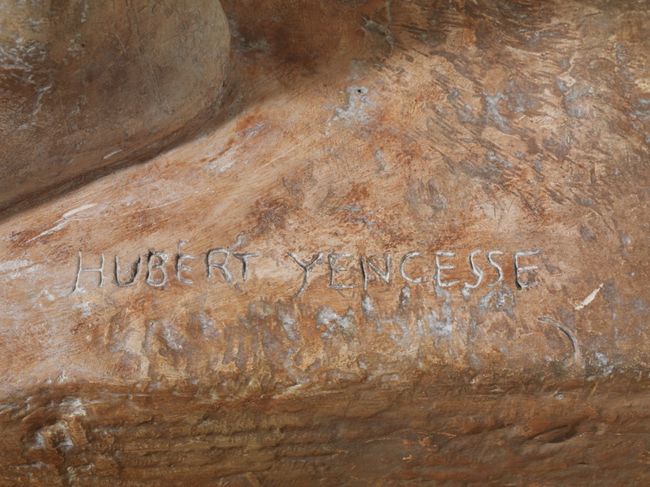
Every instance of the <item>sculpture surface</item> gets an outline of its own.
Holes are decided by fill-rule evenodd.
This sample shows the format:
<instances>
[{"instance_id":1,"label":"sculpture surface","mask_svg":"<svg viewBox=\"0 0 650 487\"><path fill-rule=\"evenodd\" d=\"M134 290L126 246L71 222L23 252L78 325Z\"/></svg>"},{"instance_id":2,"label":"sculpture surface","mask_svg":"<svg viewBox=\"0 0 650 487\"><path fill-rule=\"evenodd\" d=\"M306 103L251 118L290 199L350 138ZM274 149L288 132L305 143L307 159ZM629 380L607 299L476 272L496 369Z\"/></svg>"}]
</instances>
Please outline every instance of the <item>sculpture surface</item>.
<instances>
[{"instance_id":1,"label":"sculpture surface","mask_svg":"<svg viewBox=\"0 0 650 487\"><path fill-rule=\"evenodd\" d=\"M171 147L147 149L149 133L113 131L121 116L89 126L106 155L124 143L138 156L116 162L74 149L65 184L42 185L42 177L59 164L56 158L33 159L19 176L12 154L33 149L14 136L14 120L2 120L5 202L12 202L0 219L0 485L291 485L646 485L650 479L650 337L648 333L650 138L650 4L646 1L564 2L222 0L231 36L229 57L194 40L213 35L216 48L229 44L208 28L222 21L214 2L190 2L170 14L169 47L179 43L186 55L175 60L198 71L170 74L168 100L196 96L179 119L162 115L155 135L178 133ZM126 100L158 97L147 68L116 89ZM51 145L63 127L47 123L29 128ZM150 12L174 8L168 2L140 2ZM57 2L75 7L63 16L82 14L84 2ZM219 99L219 108L188 122ZM203 88L197 91L185 85L186 75ZM139 2L115 2L126 12Z\"/></svg>"},{"instance_id":2,"label":"sculpture surface","mask_svg":"<svg viewBox=\"0 0 650 487\"><path fill-rule=\"evenodd\" d=\"M185 0L97 2L82 0L24 2L13 0L1 0L0 5L0 135L2 142L0 161L4 173L0 188L0 210L48 190L53 190L93 170L150 156L160 149L187 124L218 100L226 74L230 37L226 18L218 0Z\"/></svg>"}]
</instances>

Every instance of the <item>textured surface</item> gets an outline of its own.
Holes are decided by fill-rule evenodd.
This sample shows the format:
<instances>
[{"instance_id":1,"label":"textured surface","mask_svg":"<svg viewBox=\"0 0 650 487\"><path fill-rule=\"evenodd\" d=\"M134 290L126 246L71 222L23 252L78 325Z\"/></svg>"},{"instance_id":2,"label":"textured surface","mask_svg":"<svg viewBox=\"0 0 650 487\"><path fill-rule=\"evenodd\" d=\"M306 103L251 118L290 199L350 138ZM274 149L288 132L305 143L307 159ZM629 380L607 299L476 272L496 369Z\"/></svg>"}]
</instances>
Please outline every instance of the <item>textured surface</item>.
<instances>
[{"instance_id":1,"label":"textured surface","mask_svg":"<svg viewBox=\"0 0 650 487\"><path fill-rule=\"evenodd\" d=\"M195 137L155 158L15 206L0 222L0 367L1 479L9 485L31 481L78 485L178 485L192 478L205 485L284 485L293 478L300 485L470 485L646 485L650 480L648 227L650 111L649 2L295 2L223 1L233 37L232 70L221 115L210 120ZM104 282L100 288L97 268L104 256ZM306 277L300 265L318 256Z\"/></svg>"},{"instance_id":2,"label":"textured surface","mask_svg":"<svg viewBox=\"0 0 650 487\"><path fill-rule=\"evenodd\" d=\"M122 0L118 1L54 0L27 1L0 0L0 159L3 175L0 185L0 210L22 200L29 201L33 194L56 188L89 171L144 157L160 151L187 123L207 110L219 97L225 79L230 37L226 19L218 0Z\"/></svg>"}]
</instances>

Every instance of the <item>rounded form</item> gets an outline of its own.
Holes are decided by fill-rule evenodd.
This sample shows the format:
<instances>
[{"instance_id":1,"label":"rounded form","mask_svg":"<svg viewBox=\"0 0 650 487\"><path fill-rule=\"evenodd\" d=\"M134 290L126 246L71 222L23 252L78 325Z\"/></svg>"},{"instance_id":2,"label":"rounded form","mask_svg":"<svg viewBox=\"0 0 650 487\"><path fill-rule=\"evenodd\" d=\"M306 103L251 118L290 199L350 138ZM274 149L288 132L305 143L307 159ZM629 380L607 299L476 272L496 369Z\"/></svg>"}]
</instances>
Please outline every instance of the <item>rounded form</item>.
<instances>
[{"instance_id":1,"label":"rounded form","mask_svg":"<svg viewBox=\"0 0 650 487\"><path fill-rule=\"evenodd\" d=\"M48 0L36 2L18 2L14 0L0 0L0 162L3 172L0 187L0 208L35 191L60 183L89 170L142 155L157 142L165 139L218 99L222 91L229 54L230 37L226 18L218 0L130 0L115 2L95 2L88 0Z\"/></svg>"}]
</instances>

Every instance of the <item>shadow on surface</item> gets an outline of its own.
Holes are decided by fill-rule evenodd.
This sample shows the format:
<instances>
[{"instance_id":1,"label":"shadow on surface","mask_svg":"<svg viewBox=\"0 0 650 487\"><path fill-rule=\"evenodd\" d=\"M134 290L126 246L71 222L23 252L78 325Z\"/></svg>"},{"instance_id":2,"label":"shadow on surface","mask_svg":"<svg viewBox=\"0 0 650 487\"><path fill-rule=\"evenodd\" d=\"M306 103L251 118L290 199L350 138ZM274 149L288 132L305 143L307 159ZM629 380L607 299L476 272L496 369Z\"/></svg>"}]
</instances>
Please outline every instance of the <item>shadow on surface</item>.
<instances>
[{"instance_id":1,"label":"shadow on surface","mask_svg":"<svg viewBox=\"0 0 650 487\"><path fill-rule=\"evenodd\" d=\"M114 163L76 175L61 183L46 183L38 189L0 204L0 220L56 199L93 181L130 166L146 162L166 151L215 131L250 107L262 100L287 91L300 92L326 79L329 83L349 75L351 63L361 60L372 62L387 57L392 49L388 31L377 27L389 22L390 12L386 12L385 1L353 2L340 0L327 5L308 1L294 2L286 0L238 2L234 0L224 0L222 4L229 20L231 36L230 69L219 101L211 105L180 129L165 135L145 147L126 149L126 155Z\"/></svg>"}]
</instances>

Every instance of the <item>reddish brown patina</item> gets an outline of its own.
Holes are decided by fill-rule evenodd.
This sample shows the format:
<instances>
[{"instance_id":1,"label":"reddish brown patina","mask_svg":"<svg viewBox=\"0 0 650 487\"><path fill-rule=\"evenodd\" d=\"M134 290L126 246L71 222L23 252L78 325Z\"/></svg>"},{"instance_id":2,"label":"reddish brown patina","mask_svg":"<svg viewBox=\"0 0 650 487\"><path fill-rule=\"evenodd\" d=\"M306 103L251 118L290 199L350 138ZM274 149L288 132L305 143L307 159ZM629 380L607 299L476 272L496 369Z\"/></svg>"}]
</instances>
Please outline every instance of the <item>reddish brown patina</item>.
<instances>
[{"instance_id":1,"label":"reddish brown patina","mask_svg":"<svg viewBox=\"0 0 650 487\"><path fill-rule=\"evenodd\" d=\"M118 140L137 157L111 161L109 143L99 159L76 152L70 169L59 169L62 161L2 141L6 208L0 222L0 483L12 485L243 485L647 485L650 481L649 199L650 195L650 4L646 1L290 1L222 1L231 30L230 73L224 89L208 77L188 115L150 135L159 145L141 153L137 136ZM198 64L215 46L189 40L196 22L187 20L177 34ZM58 128L43 122L41 137L56 136ZM191 118L220 98L219 108Z\"/></svg>"}]
</instances>

